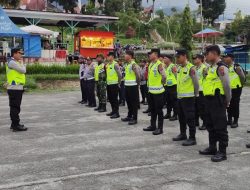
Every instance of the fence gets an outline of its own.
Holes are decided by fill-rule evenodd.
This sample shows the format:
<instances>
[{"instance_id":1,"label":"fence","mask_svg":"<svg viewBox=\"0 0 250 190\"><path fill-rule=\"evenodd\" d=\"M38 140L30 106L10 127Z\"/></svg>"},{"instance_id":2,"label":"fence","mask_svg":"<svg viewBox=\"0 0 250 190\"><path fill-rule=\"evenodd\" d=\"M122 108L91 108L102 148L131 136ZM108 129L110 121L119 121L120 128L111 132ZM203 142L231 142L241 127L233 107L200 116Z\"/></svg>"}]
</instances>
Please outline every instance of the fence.
<instances>
[{"instance_id":1,"label":"fence","mask_svg":"<svg viewBox=\"0 0 250 190\"><path fill-rule=\"evenodd\" d=\"M234 52L235 60L235 62L240 64L245 70L246 71L248 71L249 73L250 69L250 52Z\"/></svg>"}]
</instances>

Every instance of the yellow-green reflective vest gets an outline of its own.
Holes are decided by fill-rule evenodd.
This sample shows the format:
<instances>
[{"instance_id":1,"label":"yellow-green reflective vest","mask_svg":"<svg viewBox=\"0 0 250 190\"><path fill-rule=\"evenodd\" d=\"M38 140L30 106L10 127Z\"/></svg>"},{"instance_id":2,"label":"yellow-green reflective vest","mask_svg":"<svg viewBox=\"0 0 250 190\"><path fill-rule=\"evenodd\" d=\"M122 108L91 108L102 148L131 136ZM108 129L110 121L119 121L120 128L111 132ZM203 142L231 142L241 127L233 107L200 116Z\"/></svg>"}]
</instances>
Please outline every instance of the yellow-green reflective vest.
<instances>
[{"instance_id":1,"label":"yellow-green reflective vest","mask_svg":"<svg viewBox=\"0 0 250 190\"><path fill-rule=\"evenodd\" d=\"M178 98L194 97L194 85L191 77L190 76L190 70L193 66L194 65L190 63L186 63L188 64L184 67L179 67L179 69L177 75L177 92Z\"/></svg>"},{"instance_id":2,"label":"yellow-green reflective vest","mask_svg":"<svg viewBox=\"0 0 250 190\"><path fill-rule=\"evenodd\" d=\"M126 65L125 70L125 86L133 86L137 85L136 79L136 75L134 71L133 70L133 65L136 64L133 60L132 62Z\"/></svg>"},{"instance_id":3,"label":"yellow-green reflective vest","mask_svg":"<svg viewBox=\"0 0 250 190\"><path fill-rule=\"evenodd\" d=\"M233 64L232 66L229 67L229 71L230 85L231 89L235 89L239 87L243 87L242 86L239 75L235 72L235 68Z\"/></svg>"},{"instance_id":4,"label":"yellow-green reflective vest","mask_svg":"<svg viewBox=\"0 0 250 190\"><path fill-rule=\"evenodd\" d=\"M197 66L196 69L199 81L199 91L203 91L203 86L204 76L203 72L205 68L206 70L206 65L205 64L201 64L198 68Z\"/></svg>"},{"instance_id":5,"label":"yellow-green reflective vest","mask_svg":"<svg viewBox=\"0 0 250 190\"><path fill-rule=\"evenodd\" d=\"M99 81L99 74L104 72L104 63L101 64L96 66L95 69L94 78L95 76L95 81Z\"/></svg>"},{"instance_id":6,"label":"yellow-green reflective vest","mask_svg":"<svg viewBox=\"0 0 250 190\"><path fill-rule=\"evenodd\" d=\"M175 75L172 71L172 70L175 65L175 64L171 63L166 69L165 71L166 73L166 86L172 86L177 84L177 80Z\"/></svg>"},{"instance_id":7,"label":"yellow-green reflective vest","mask_svg":"<svg viewBox=\"0 0 250 190\"><path fill-rule=\"evenodd\" d=\"M25 74L20 73L17 71L9 68L8 65L9 64L6 64L6 68L7 82L10 85L25 85L26 81L26 79ZM20 66L22 65L18 62L15 63L19 64Z\"/></svg>"},{"instance_id":8,"label":"yellow-green reflective vest","mask_svg":"<svg viewBox=\"0 0 250 190\"><path fill-rule=\"evenodd\" d=\"M118 63L114 61L110 64L111 63L108 63L106 68L107 80L107 85L118 84L118 75L115 69L115 64L116 64Z\"/></svg>"},{"instance_id":9,"label":"yellow-green reflective vest","mask_svg":"<svg viewBox=\"0 0 250 190\"><path fill-rule=\"evenodd\" d=\"M158 70L158 67L161 63L162 65L161 61L158 60L156 63L151 63L149 67L148 76L148 88L150 93L153 94L160 94L164 92L165 91L164 87L162 83L162 77Z\"/></svg>"},{"instance_id":10,"label":"yellow-green reflective vest","mask_svg":"<svg viewBox=\"0 0 250 190\"><path fill-rule=\"evenodd\" d=\"M221 95L224 95L224 92L223 85L217 73L218 67L218 65L213 65L215 66L210 66L208 69L207 75L204 80L203 83L203 92L204 96L215 96L215 93L217 89L219 90Z\"/></svg>"}]
</instances>

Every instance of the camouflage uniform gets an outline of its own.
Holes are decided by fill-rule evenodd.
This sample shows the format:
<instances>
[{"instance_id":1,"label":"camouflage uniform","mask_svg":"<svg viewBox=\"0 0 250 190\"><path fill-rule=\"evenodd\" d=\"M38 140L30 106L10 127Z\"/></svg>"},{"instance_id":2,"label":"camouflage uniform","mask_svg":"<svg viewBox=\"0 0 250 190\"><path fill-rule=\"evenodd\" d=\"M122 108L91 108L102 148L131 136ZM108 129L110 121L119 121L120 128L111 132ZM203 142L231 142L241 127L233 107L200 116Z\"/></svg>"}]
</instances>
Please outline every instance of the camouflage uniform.
<instances>
[{"instance_id":1,"label":"camouflage uniform","mask_svg":"<svg viewBox=\"0 0 250 190\"><path fill-rule=\"evenodd\" d=\"M97 89L96 87L97 92L97 96L99 100L99 112L103 112L106 111L106 92L107 88L106 77L106 73L104 63L103 66L100 70L99 68L98 79L98 81L96 83Z\"/></svg>"}]
</instances>

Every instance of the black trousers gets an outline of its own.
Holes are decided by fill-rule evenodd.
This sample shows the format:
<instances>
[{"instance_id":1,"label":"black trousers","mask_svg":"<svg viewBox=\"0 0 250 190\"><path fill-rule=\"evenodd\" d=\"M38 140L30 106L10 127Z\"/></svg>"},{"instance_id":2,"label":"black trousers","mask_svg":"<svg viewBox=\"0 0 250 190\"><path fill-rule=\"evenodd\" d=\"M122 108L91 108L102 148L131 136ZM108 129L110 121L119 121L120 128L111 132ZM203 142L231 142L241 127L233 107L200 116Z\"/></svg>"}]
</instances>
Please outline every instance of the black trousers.
<instances>
[{"instance_id":1,"label":"black trousers","mask_svg":"<svg viewBox=\"0 0 250 190\"><path fill-rule=\"evenodd\" d=\"M119 106L118 97L119 89L118 84L113 84L115 85L107 85L107 93L109 101L111 105L112 111L113 114L118 113L119 115Z\"/></svg>"},{"instance_id":2,"label":"black trousers","mask_svg":"<svg viewBox=\"0 0 250 190\"><path fill-rule=\"evenodd\" d=\"M92 80L88 80L84 81L86 82L87 89L87 93L88 105L92 106L96 106L96 102L95 91L95 81L93 78Z\"/></svg>"},{"instance_id":3,"label":"black trousers","mask_svg":"<svg viewBox=\"0 0 250 190\"><path fill-rule=\"evenodd\" d=\"M128 108L128 113L127 117L129 118L133 118L133 119L137 120L138 112L139 95L139 90L137 85L135 86L125 86L125 95Z\"/></svg>"},{"instance_id":4,"label":"black trousers","mask_svg":"<svg viewBox=\"0 0 250 190\"><path fill-rule=\"evenodd\" d=\"M178 99L178 112L180 127L180 133L184 135L186 135L186 134L187 124L189 128L189 137L191 138L195 138L196 131L195 120L195 98L193 97L189 97L191 98L184 98Z\"/></svg>"},{"instance_id":5,"label":"black trousers","mask_svg":"<svg viewBox=\"0 0 250 190\"><path fill-rule=\"evenodd\" d=\"M81 79L80 82L82 97L82 101L87 101L87 88L86 83L84 79Z\"/></svg>"},{"instance_id":6,"label":"black trousers","mask_svg":"<svg viewBox=\"0 0 250 190\"><path fill-rule=\"evenodd\" d=\"M144 102L148 100L146 100L147 98L147 90L148 92L147 86L145 83L144 85L140 85L140 90L142 98L142 102L143 100Z\"/></svg>"},{"instance_id":7,"label":"black trousers","mask_svg":"<svg viewBox=\"0 0 250 190\"><path fill-rule=\"evenodd\" d=\"M19 125L20 121L19 112L20 114L21 108L20 109L22 100L23 92L25 91L21 90L8 90L7 93L8 91L9 100L10 114L10 118L12 122L12 127L15 127Z\"/></svg>"},{"instance_id":8,"label":"black trousers","mask_svg":"<svg viewBox=\"0 0 250 190\"><path fill-rule=\"evenodd\" d=\"M174 115L177 115L177 85L172 85L174 86L167 86L166 89L166 94L167 110L167 114L171 114L172 109L174 113Z\"/></svg>"},{"instance_id":9,"label":"black trousers","mask_svg":"<svg viewBox=\"0 0 250 190\"><path fill-rule=\"evenodd\" d=\"M156 128L156 124L157 118L158 116L158 127L159 129L163 129L163 121L164 123L163 115L163 111L164 97L164 93L158 94L153 94L149 93L149 100L151 112L151 127L152 127Z\"/></svg>"},{"instance_id":10,"label":"black trousers","mask_svg":"<svg viewBox=\"0 0 250 190\"><path fill-rule=\"evenodd\" d=\"M231 119L232 119L232 117L236 120L238 121L240 110L240 99L242 92L242 88L238 88L236 89L232 89L232 97L229 108L227 110L228 114L228 118Z\"/></svg>"},{"instance_id":11,"label":"black trousers","mask_svg":"<svg viewBox=\"0 0 250 190\"><path fill-rule=\"evenodd\" d=\"M217 144L218 141L219 143L219 149L221 152L225 152L228 145L228 138L227 123L226 112L225 97L220 95L215 95L217 96L205 96L205 100L206 118L206 125L209 135L209 146L213 148L216 148Z\"/></svg>"},{"instance_id":12,"label":"black trousers","mask_svg":"<svg viewBox=\"0 0 250 190\"><path fill-rule=\"evenodd\" d=\"M120 85L119 92L119 103L121 103L125 102L125 95L126 97L125 92L125 88L124 81L122 81Z\"/></svg>"},{"instance_id":13,"label":"black trousers","mask_svg":"<svg viewBox=\"0 0 250 190\"><path fill-rule=\"evenodd\" d=\"M205 124L205 99L202 91L199 92L199 97L196 97L195 102L195 123L198 124L199 124L199 118L201 118L201 121L202 119L204 126Z\"/></svg>"}]
</instances>

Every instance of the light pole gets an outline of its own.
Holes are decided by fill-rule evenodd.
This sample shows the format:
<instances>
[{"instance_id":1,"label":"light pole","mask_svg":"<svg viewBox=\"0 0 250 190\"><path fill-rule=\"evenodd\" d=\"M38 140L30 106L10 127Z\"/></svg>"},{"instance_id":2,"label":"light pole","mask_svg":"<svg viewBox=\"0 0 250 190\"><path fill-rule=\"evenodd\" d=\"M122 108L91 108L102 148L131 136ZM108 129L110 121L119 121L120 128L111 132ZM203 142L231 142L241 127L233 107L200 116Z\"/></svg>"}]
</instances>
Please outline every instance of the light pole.
<instances>
[{"instance_id":1,"label":"light pole","mask_svg":"<svg viewBox=\"0 0 250 190\"><path fill-rule=\"evenodd\" d=\"M203 32L204 28L203 17L203 0L200 0L200 6L201 16L201 20L202 34L202 53L204 50L204 39L203 36L204 38Z\"/></svg>"}]
</instances>

